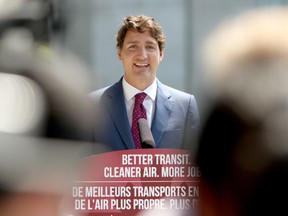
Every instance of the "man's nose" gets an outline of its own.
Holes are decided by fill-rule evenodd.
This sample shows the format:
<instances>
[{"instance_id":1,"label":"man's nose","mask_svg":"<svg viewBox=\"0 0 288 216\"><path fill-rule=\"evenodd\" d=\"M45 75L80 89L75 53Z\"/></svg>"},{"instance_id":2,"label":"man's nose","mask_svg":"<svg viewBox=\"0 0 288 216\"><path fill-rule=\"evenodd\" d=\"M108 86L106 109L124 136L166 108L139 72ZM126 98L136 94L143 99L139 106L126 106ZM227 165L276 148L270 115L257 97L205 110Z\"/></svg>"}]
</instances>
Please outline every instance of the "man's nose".
<instances>
[{"instance_id":1,"label":"man's nose","mask_svg":"<svg viewBox=\"0 0 288 216\"><path fill-rule=\"evenodd\" d=\"M140 58L146 59L148 55L147 54L147 50L143 47L144 48L139 48L138 53L137 53Z\"/></svg>"}]
</instances>

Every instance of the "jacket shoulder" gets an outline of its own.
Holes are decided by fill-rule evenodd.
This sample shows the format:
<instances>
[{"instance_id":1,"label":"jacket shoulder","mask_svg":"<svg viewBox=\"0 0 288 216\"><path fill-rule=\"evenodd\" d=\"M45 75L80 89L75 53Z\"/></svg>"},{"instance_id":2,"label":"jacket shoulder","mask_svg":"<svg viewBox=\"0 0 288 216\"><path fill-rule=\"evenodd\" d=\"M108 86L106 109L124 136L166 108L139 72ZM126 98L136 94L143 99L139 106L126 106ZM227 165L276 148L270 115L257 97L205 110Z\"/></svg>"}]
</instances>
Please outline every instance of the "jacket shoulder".
<instances>
[{"instance_id":1,"label":"jacket shoulder","mask_svg":"<svg viewBox=\"0 0 288 216\"><path fill-rule=\"evenodd\" d=\"M194 95L191 94L174 88L163 84L161 85L162 87L162 91L163 91L167 94L171 94L169 95L176 99L179 99L190 100L192 96L193 100L194 99Z\"/></svg>"},{"instance_id":2,"label":"jacket shoulder","mask_svg":"<svg viewBox=\"0 0 288 216\"><path fill-rule=\"evenodd\" d=\"M104 87L100 89L93 91L89 93L89 96L93 97L91 98L101 97L106 90L110 87L112 86L107 86L105 87Z\"/></svg>"}]
</instances>

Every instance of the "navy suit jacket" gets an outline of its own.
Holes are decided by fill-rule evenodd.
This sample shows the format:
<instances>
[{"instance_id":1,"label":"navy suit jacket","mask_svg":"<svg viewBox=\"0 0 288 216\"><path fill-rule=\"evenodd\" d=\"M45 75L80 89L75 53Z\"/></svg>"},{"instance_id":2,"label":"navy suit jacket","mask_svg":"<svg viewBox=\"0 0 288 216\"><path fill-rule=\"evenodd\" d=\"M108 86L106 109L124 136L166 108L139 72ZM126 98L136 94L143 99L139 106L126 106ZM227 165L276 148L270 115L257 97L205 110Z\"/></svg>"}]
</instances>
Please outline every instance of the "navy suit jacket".
<instances>
[{"instance_id":1,"label":"navy suit jacket","mask_svg":"<svg viewBox=\"0 0 288 216\"><path fill-rule=\"evenodd\" d=\"M193 143L194 136L193 135L198 127L199 121L199 115L196 101L193 95L174 89L163 84L157 80L157 91L154 117L152 121L151 129L155 143L155 148L173 148L177 149L186 147ZM109 148L112 150L116 150L135 149L126 109L122 82L123 76L120 81L111 86L101 89L91 93L91 97L95 101L97 106L96 113L97 121L95 125L94 141L105 144Z\"/></svg>"}]
</instances>

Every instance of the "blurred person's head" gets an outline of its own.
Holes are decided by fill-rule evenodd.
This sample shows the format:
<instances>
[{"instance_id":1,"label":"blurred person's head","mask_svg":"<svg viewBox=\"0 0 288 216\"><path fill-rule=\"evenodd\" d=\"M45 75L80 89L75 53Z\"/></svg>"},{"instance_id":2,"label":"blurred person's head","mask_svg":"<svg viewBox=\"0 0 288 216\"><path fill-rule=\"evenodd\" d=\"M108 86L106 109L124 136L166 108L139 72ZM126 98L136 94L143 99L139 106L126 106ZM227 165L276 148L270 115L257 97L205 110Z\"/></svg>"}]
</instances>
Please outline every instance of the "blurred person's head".
<instances>
[{"instance_id":1,"label":"blurred person's head","mask_svg":"<svg viewBox=\"0 0 288 216\"><path fill-rule=\"evenodd\" d=\"M139 89L139 90L143 90L153 83L156 77L157 70L159 65L163 58L164 52L165 42L165 38L163 33L162 28L153 18L147 16L141 15L139 16L129 16L123 19L124 21L117 34L117 38L118 58L122 62L124 70L124 77L127 82L131 85Z\"/></svg>"},{"instance_id":2,"label":"blurred person's head","mask_svg":"<svg viewBox=\"0 0 288 216\"><path fill-rule=\"evenodd\" d=\"M284 63L288 55L288 40L286 36L288 31L286 27L287 21L287 7L269 7L267 8L251 10L233 18L228 19L220 23L214 31L207 38L203 47L203 52L202 59L205 71L204 76L206 90L208 88L210 94L214 94L223 89L222 85L225 83L225 79L236 73L234 70L240 70L237 73L251 73L243 71L243 67L250 67L252 70L252 66L265 68L265 65L270 65L279 63L282 64L281 61Z\"/></svg>"},{"instance_id":3,"label":"blurred person's head","mask_svg":"<svg viewBox=\"0 0 288 216\"><path fill-rule=\"evenodd\" d=\"M250 11L223 23L210 35L204 46L204 65L205 69L204 94L210 101L199 137L199 143L196 161L200 168L204 180L211 190L214 197L211 202L202 208L202 215L244 214L249 215L265 208L267 212L273 208L284 210L283 202L278 202L281 189L273 192L273 202L269 203L267 199L272 193L259 196L265 189L262 185L268 186L267 182L273 182L266 178L278 168L276 177L280 179L287 175L287 168L279 169L287 165L281 162L288 156L287 146L288 134L286 130L288 123L288 37L288 7L262 9ZM229 206L226 210L223 214L224 206ZM210 194L203 198L209 199Z\"/></svg>"}]
</instances>

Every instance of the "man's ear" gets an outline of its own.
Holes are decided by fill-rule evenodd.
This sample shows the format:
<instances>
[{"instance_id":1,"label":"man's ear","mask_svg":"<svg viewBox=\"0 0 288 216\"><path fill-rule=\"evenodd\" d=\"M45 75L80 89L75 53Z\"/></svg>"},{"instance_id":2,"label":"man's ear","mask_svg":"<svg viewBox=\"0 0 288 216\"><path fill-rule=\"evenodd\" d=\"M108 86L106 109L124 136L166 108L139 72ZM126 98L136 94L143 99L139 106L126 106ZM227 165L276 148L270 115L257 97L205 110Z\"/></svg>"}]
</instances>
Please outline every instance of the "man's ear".
<instances>
[{"instance_id":1,"label":"man's ear","mask_svg":"<svg viewBox=\"0 0 288 216\"><path fill-rule=\"evenodd\" d=\"M117 48L117 55L119 60L121 60L121 48Z\"/></svg>"},{"instance_id":2,"label":"man's ear","mask_svg":"<svg viewBox=\"0 0 288 216\"><path fill-rule=\"evenodd\" d=\"M160 51L160 60L161 62L164 56L164 51L162 51L164 50Z\"/></svg>"}]
</instances>

